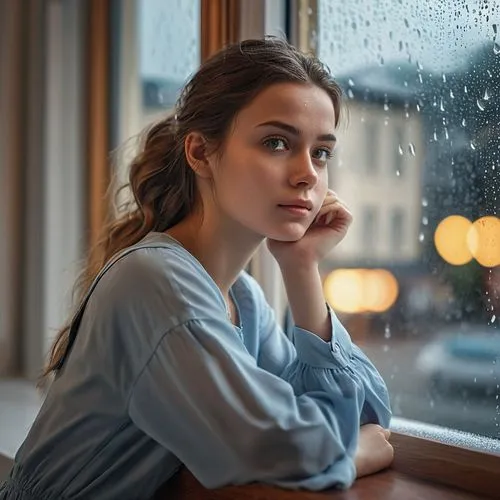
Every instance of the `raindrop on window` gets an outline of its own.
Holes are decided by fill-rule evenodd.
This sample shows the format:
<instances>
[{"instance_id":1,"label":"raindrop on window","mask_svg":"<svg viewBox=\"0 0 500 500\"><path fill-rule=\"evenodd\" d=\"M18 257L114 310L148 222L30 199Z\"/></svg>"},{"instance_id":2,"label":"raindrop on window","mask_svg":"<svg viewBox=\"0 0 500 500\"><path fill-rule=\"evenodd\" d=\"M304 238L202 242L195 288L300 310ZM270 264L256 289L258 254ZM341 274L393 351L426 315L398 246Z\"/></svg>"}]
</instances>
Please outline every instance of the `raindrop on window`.
<instances>
[{"instance_id":1,"label":"raindrop on window","mask_svg":"<svg viewBox=\"0 0 500 500\"><path fill-rule=\"evenodd\" d=\"M472 142L471 141L470 146L472 150L476 150L476 145Z\"/></svg>"},{"instance_id":2,"label":"raindrop on window","mask_svg":"<svg viewBox=\"0 0 500 500\"><path fill-rule=\"evenodd\" d=\"M477 107L482 111L484 111L485 108L483 103L478 99L477 100Z\"/></svg>"},{"instance_id":3,"label":"raindrop on window","mask_svg":"<svg viewBox=\"0 0 500 500\"><path fill-rule=\"evenodd\" d=\"M490 94L488 90L489 89L485 89L484 96L483 94L483 99L487 101L488 100L490 99Z\"/></svg>"},{"instance_id":4,"label":"raindrop on window","mask_svg":"<svg viewBox=\"0 0 500 500\"><path fill-rule=\"evenodd\" d=\"M415 147L413 143L409 143L408 149L409 153L413 156L415 156L416 152L415 154Z\"/></svg>"},{"instance_id":5,"label":"raindrop on window","mask_svg":"<svg viewBox=\"0 0 500 500\"><path fill-rule=\"evenodd\" d=\"M449 96L450 94L450 98L454 99L453 98L455 97L453 92L450 88Z\"/></svg>"},{"instance_id":6,"label":"raindrop on window","mask_svg":"<svg viewBox=\"0 0 500 500\"><path fill-rule=\"evenodd\" d=\"M354 81L350 78L348 80L348 84L350 87L354 87L355 85Z\"/></svg>"},{"instance_id":7,"label":"raindrop on window","mask_svg":"<svg viewBox=\"0 0 500 500\"><path fill-rule=\"evenodd\" d=\"M391 332L389 324L386 324L384 334L384 338L389 339L391 336Z\"/></svg>"},{"instance_id":8,"label":"raindrop on window","mask_svg":"<svg viewBox=\"0 0 500 500\"><path fill-rule=\"evenodd\" d=\"M347 94L349 98L349 99L353 99L354 98L354 94L351 89L349 89L347 90Z\"/></svg>"},{"instance_id":9,"label":"raindrop on window","mask_svg":"<svg viewBox=\"0 0 500 500\"><path fill-rule=\"evenodd\" d=\"M496 315L493 315L491 318L490 323L492 324L494 323L496 319Z\"/></svg>"},{"instance_id":10,"label":"raindrop on window","mask_svg":"<svg viewBox=\"0 0 500 500\"><path fill-rule=\"evenodd\" d=\"M493 47L493 51L495 55L496 55L500 54L500 44L499 44L496 42L495 42Z\"/></svg>"},{"instance_id":11,"label":"raindrop on window","mask_svg":"<svg viewBox=\"0 0 500 500\"><path fill-rule=\"evenodd\" d=\"M429 221L428 222L428 217L424 216L422 219L422 224L426 226L427 226Z\"/></svg>"},{"instance_id":12,"label":"raindrop on window","mask_svg":"<svg viewBox=\"0 0 500 500\"><path fill-rule=\"evenodd\" d=\"M419 242L424 242L425 238L425 235L422 233L420 233L418 238L419 240Z\"/></svg>"},{"instance_id":13,"label":"raindrop on window","mask_svg":"<svg viewBox=\"0 0 500 500\"><path fill-rule=\"evenodd\" d=\"M464 128L466 125L466 120L467 119L463 118L461 123Z\"/></svg>"},{"instance_id":14,"label":"raindrop on window","mask_svg":"<svg viewBox=\"0 0 500 500\"><path fill-rule=\"evenodd\" d=\"M427 207L428 205L428 200L426 198L422 198L422 202L421 203L423 207Z\"/></svg>"},{"instance_id":15,"label":"raindrop on window","mask_svg":"<svg viewBox=\"0 0 500 500\"><path fill-rule=\"evenodd\" d=\"M390 109L389 105L388 103L384 103L384 107L383 105L385 111L389 111Z\"/></svg>"},{"instance_id":16,"label":"raindrop on window","mask_svg":"<svg viewBox=\"0 0 500 500\"><path fill-rule=\"evenodd\" d=\"M401 145L398 146L398 151L400 155L403 155L404 153L403 149Z\"/></svg>"}]
</instances>

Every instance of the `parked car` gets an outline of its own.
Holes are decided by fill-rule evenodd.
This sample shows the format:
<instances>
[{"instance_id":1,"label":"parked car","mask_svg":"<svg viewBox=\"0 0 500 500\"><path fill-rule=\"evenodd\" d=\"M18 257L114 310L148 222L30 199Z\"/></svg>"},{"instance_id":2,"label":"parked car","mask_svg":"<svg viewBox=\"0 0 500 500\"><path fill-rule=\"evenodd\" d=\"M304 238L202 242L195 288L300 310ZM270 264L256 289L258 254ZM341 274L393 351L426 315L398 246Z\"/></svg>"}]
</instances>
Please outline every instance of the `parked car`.
<instances>
[{"instance_id":1,"label":"parked car","mask_svg":"<svg viewBox=\"0 0 500 500\"><path fill-rule=\"evenodd\" d=\"M416 367L420 374L426 378L432 390L440 392L451 392L459 389L490 394L500 394L500 331L493 328L480 327L470 327L457 333L449 330L441 334L433 341L422 349L417 358Z\"/></svg>"}]
</instances>

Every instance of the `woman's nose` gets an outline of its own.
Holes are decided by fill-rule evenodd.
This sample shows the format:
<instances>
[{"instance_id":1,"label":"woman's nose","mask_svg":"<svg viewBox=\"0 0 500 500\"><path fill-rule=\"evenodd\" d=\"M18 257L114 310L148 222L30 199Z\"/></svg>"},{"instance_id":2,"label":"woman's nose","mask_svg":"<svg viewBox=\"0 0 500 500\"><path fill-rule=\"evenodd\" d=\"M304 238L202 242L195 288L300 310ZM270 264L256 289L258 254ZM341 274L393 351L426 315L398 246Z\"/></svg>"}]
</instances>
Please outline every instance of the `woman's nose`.
<instances>
[{"instance_id":1,"label":"woman's nose","mask_svg":"<svg viewBox=\"0 0 500 500\"><path fill-rule=\"evenodd\" d=\"M302 154L296 158L294 162L291 170L290 179L290 183L294 186L304 185L308 187L312 187L317 184L318 178L318 174L316 169L308 152L307 156Z\"/></svg>"}]
</instances>

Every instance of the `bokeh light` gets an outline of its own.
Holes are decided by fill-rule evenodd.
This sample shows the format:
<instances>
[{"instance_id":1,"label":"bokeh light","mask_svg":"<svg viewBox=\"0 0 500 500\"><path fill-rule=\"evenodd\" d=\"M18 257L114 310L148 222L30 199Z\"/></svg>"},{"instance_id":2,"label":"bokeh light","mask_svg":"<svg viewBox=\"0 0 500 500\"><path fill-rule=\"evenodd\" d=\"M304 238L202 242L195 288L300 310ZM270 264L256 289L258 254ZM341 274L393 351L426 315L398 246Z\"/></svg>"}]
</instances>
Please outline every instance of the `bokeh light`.
<instances>
[{"instance_id":1,"label":"bokeh light","mask_svg":"<svg viewBox=\"0 0 500 500\"><path fill-rule=\"evenodd\" d=\"M376 312L381 313L393 306L398 296L399 288L397 280L389 271L382 269L340 269L331 272L326 278L324 284L324 291L326 299L333 309L346 313Z\"/></svg>"},{"instance_id":2,"label":"bokeh light","mask_svg":"<svg viewBox=\"0 0 500 500\"><path fill-rule=\"evenodd\" d=\"M467 243L467 235L472 226L472 222L462 216L453 215L442 220L435 231L434 240L436 248L440 256L448 263L454 265L463 265L471 261L473 257L472 253Z\"/></svg>"},{"instance_id":3,"label":"bokeh light","mask_svg":"<svg viewBox=\"0 0 500 500\"><path fill-rule=\"evenodd\" d=\"M494 267L500 265L500 219L493 216L485 216L475 221L468 231L466 239L468 247L473 257L484 267Z\"/></svg>"}]
</instances>

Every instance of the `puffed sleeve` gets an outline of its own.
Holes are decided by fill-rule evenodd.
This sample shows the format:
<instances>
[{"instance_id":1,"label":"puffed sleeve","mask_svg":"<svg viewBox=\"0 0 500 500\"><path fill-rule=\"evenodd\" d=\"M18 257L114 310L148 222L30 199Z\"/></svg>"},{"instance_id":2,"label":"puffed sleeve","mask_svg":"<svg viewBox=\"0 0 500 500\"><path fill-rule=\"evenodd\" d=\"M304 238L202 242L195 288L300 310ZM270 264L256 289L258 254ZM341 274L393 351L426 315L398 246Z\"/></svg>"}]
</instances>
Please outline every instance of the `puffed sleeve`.
<instances>
[{"instance_id":1,"label":"puffed sleeve","mask_svg":"<svg viewBox=\"0 0 500 500\"><path fill-rule=\"evenodd\" d=\"M176 455L205 487L211 488L257 481L286 487L318 490L330 487L347 488L354 482L356 472L353 458L358 434L359 418L368 395L378 391L369 380L376 374L357 351L349 357L342 351L335 353L311 334L297 330L297 352L301 354L292 362L292 349L280 340L267 339L267 362L260 366L249 353L229 322L212 318L192 320L177 326L164 334L131 388L128 406L130 418L144 432ZM269 370L271 357L275 360L287 350L291 363L282 370ZM388 410L384 412L376 406L383 420L387 420Z\"/></svg>"},{"instance_id":2,"label":"puffed sleeve","mask_svg":"<svg viewBox=\"0 0 500 500\"><path fill-rule=\"evenodd\" d=\"M361 388L362 404L357 409L347 401L335 409L340 420L357 424L350 429L345 430L353 436L357 433L359 425L370 423L376 423L388 429L390 423L391 413L389 396L386 384L373 364L357 345L352 342L348 333L332 309L328 307L332 325L332 341L326 342L313 333L294 326L291 333L292 341L287 337L277 323L273 311L267 303L261 290L257 290L255 294L257 298L257 308L260 312L260 322L259 327L261 338L258 361L260 366L288 381L293 387L296 395L316 390L327 391L345 383L349 385L348 378L356 380L356 386Z\"/></svg>"}]
</instances>

